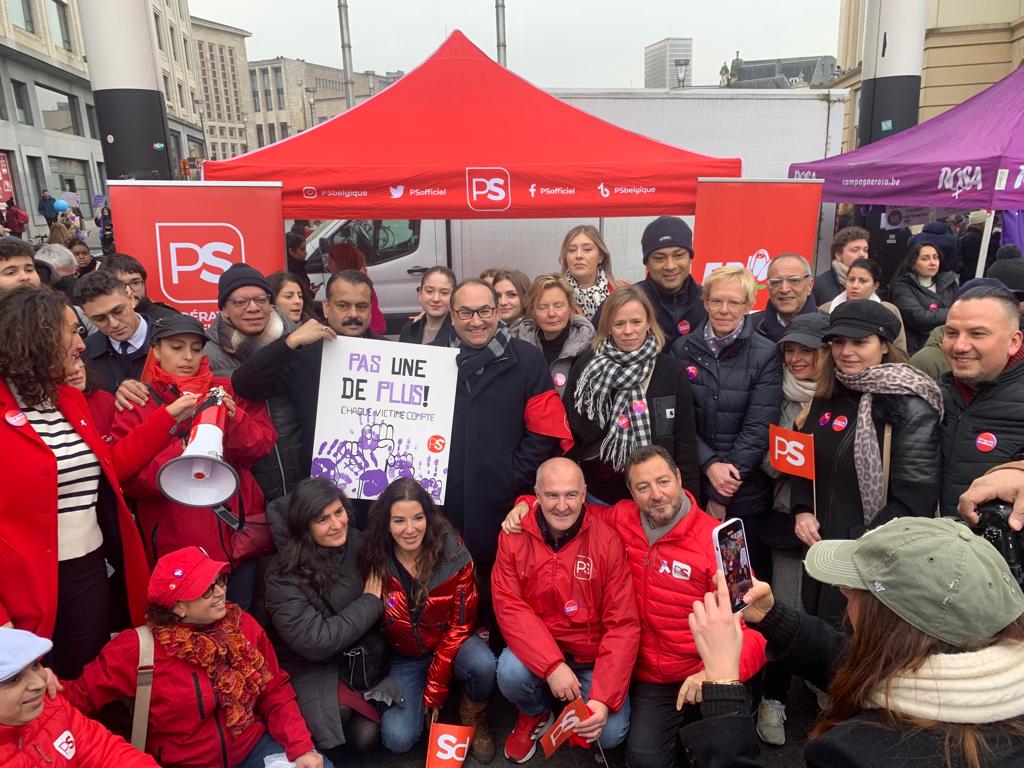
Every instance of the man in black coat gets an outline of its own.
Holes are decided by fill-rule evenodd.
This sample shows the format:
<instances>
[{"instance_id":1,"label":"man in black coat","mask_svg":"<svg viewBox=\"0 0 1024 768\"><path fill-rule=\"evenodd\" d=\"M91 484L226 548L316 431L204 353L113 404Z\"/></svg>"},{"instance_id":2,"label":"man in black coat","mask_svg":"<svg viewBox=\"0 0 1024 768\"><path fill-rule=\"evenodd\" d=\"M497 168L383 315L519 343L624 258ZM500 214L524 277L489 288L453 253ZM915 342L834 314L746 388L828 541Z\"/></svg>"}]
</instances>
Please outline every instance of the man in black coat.
<instances>
[{"instance_id":1,"label":"man in black coat","mask_svg":"<svg viewBox=\"0 0 1024 768\"><path fill-rule=\"evenodd\" d=\"M814 283L810 265L804 257L794 253L783 253L772 259L767 270L767 282L769 294L769 303L766 309L751 313L750 321L756 332L776 343L780 341L791 321L798 315L818 312L818 306L810 299Z\"/></svg>"},{"instance_id":2,"label":"man in black coat","mask_svg":"<svg viewBox=\"0 0 1024 768\"><path fill-rule=\"evenodd\" d=\"M833 299L845 290L845 282L848 269L858 258L869 258L869 232L861 227L852 226L843 228L837 232L831 244L832 262L827 270L814 277L813 298L815 306L820 306Z\"/></svg>"},{"instance_id":3,"label":"man in black coat","mask_svg":"<svg viewBox=\"0 0 1024 768\"><path fill-rule=\"evenodd\" d=\"M1024 420L1020 417L1024 396L1024 350L1018 301L1013 293L1001 287L983 286L964 291L949 310L942 349L951 369L939 379L944 401L943 434L943 483L939 509L944 516L955 516L959 497L977 477L1024 451Z\"/></svg>"},{"instance_id":4,"label":"man in black coat","mask_svg":"<svg viewBox=\"0 0 1024 768\"><path fill-rule=\"evenodd\" d=\"M95 375L99 387L113 394L125 379L137 380L141 377L149 350L152 324L135 310L134 304L125 287L110 271L96 270L76 280L74 291L75 303L80 306L84 314L100 331L87 337L85 355L87 364Z\"/></svg>"}]
</instances>

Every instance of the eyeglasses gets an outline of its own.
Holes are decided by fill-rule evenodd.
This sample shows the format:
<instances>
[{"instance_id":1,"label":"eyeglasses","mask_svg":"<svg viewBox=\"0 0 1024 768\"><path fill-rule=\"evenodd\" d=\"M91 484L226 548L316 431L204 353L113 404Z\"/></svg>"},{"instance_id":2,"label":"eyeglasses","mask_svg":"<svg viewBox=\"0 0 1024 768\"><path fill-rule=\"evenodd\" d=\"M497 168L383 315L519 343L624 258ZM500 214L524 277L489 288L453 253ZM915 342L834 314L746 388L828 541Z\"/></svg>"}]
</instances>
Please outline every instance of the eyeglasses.
<instances>
[{"instance_id":1,"label":"eyeglasses","mask_svg":"<svg viewBox=\"0 0 1024 768\"><path fill-rule=\"evenodd\" d=\"M202 599L210 599L217 588L226 589L226 582L227 580L225 575L221 574L215 580L201 595Z\"/></svg>"},{"instance_id":2,"label":"eyeglasses","mask_svg":"<svg viewBox=\"0 0 1024 768\"><path fill-rule=\"evenodd\" d=\"M249 298L239 297L229 299L229 302L234 309L246 309L250 303L255 303L259 308L266 307L270 302L270 297L263 294L262 296L250 297Z\"/></svg>"},{"instance_id":3,"label":"eyeglasses","mask_svg":"<svg viewBox=\"0 0 1024 768\"><path fill-rule=\"evenodd\" d=\"M741 310L746 307L746 303L735 299L724 300L722 299L709 299L707 302L708 306L714 309L719 309L726 306L730 312L736 312Z\"/></svg>"},{"instance_id":4,"label":"eyeglasses","mask_svg":"<svg viewBox=\"0 0 1024 768\"><path fill-rule=\"evenodd\" d=\"M801 284L810 277L809 273L801 276L788 276L776 278L771 278L767 280L767 285L772 289L776 289L780 287L784 284L788 284L796 286Z\"/></svg>"},{"instance_id":5,"label":"eyeglasses","mask_svg":"<svg viewBox=\"0 0 1024 768\"><path fill-rule=\"evenodd\" d=\"M494 316L496 309L494 306L484 306L476 309L464 308L454 310L456 315L462 320L467 321L472 319L474 315L478 315L480 319L485 320Z\"/></svg>"},{"instance_id":6,"label":"eyeglasses","mask_svg":"<svg viewBox=\"0 0 1024 768\"><path fill-rule=\"evenodd\" d=\"M122 280L121 282L123 286L132 290L136 291L144 287L145 283L143 279L139 278L127 280Z\"/></svg>"},{"instance_id":7,"label":"eyeglasses","mask_svg":"<svg viewBox=\"0 0 1024 768\"><path fill-rule=\"evenodd\" d=\"M109 324L111 320L124 321L128 314L133 311L127 304L122 304L114 308L111 312L103 314L91 315L88 317L96 326L105 326Z\"/></svg>"},{"instance_id":8,"label":"eyeglasses","mask_svg":"<svg viewBox=\"0 0 1024 768\"><path fill-rule=\"evenodd\" d=\"M77 334L83 341L87 339L88 333L87 329L82 325L77 325L75 330Z\"/></svg>"}]
</instances>

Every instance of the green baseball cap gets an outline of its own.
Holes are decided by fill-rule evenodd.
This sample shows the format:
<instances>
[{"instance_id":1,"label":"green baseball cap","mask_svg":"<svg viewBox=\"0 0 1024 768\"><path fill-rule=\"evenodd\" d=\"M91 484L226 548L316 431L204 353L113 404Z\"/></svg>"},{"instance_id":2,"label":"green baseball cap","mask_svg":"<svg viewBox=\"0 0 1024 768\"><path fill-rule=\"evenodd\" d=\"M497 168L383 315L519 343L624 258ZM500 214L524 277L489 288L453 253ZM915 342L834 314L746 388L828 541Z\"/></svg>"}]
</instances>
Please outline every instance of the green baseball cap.
<instances>
[{"instance_id":1,"label":"green baseball cap","mask_svg":"<svg viewBox=\"0 0 1024 768\"><path fill-rule=\"evenodd\" d=\"M991 544L962 524L950 519L908 517L895 519L855 540L822 540L810 546L804 563L807 573L819 582L868 591L902 619L924 633L955 646L980 646L990 643L995 635L1024 613L1024 596L1001 555Z\"/></svg>"}]
</instances>

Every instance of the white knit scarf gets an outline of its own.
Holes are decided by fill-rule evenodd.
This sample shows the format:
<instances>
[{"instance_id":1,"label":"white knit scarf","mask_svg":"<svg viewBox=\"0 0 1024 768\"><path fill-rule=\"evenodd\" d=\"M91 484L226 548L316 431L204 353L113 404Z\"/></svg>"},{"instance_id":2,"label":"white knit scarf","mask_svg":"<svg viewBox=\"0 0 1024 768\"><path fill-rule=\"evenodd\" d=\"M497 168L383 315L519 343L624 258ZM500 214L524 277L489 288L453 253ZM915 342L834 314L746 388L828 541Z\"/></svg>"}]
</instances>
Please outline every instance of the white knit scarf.
<instances>
[{"instance_id":1,"label":"white knit scarf","mask_svg":"<svg viewBox=\"0 0 1024 768\"><path fill-rule=\"evenodd\" d=\"M871 693L864 705L866 709L889 709L901 715L945 723L993 723L1024 715L1024 643L1005 641L974 652L954 654L937 654L929 657L918 670L891 678L888 698L883 686Z\"/></svg>"},{"instance_id":2,"label":"white knit scarf","mask_svg":"<svg viewBox=\"0 0 1024 768\"><path fill-rule=\"evenodd\" d=\"M784 398L792 402L803 404L810 403L815 394L817 387L817 383L814 379L810 380L799 380L790 372L788 368L783 368L783 392Z\"/></svg>"}]
</instances>

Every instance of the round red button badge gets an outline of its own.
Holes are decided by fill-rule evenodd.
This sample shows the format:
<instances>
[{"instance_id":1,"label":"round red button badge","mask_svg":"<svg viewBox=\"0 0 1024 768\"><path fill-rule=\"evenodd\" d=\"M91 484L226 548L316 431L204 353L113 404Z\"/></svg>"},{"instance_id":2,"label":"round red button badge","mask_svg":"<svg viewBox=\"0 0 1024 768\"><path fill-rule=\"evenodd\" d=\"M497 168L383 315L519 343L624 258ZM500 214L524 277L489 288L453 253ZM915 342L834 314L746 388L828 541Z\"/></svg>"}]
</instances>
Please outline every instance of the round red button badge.
<instances>
[{"instance_id":1,"label":"round red button badge","mask_svg":"<svg viewBox=\"0 0 1024 768\"><path fill-rule=\"evenodd\" d=\"M986 433L981 433L976 437L975 444L978 450L985 453L990 452L996 448L998 442L996 437L993 433L985 432Z\"/></svg>"},{"instance_id":2,"label":"round red button badge","mask_svg":"<svg viewBox=\"0 0 1024 768\"><path fill-rule=\"evenodd\" d=\"M647 409L647 403L643 400L636 400L632 405L632 409L635 414L640 415L646 413Z\"/></svg>"},{"instance_id":3,"label":"round red button badge","mask_svg":"<svg viewBox=\"0 0 1024 768\"><path fill-rule=\"evenodd\" d=\"M556 387L561 387L565 385L567 378L565 374L561 372L556 372L553 377L553 382Z\"/></svg>"},{"instance_id":4,"label":"round red button badge","mask_svg":"<svg viewBox=\"0 0 1024 768\"><path fill-rule=\"evenodd\" d=\"M27 417L23 412L15 410L10 410L5 413L5 419L10 426L20 427L25 426L28 422Z\"/></svg>"},{"instance_id":5,"label":"round red button badge","mask_svg":"<svg viewBox=\"0 0 1024 768\"><path fill-rule=\"evenodd\" d=\"M848 420L846 416L841 415L836 417L832 425L832 429L836 432L842 431L846 428L848 424Z\"/></svg>"},{"instance_id":6,"label":"round red button badge","mask_svg":"<svg viewBox=\"0 0 1024 768\"><path fill-rule=\"evenodd\" d=\"M568 617L571 617L578 613L579 605L577 601L573 600L570 600L565 603L563 610L564 614Z\"/></svg>"},{"instance_id":7,"label":"round red button badge","mask_svg":"<svg viewBox=\"0 0 1024 768\"><path fill-rule=\"evenodd\" d=\"M620 414L617 420L617 423L620 428L624 430L630 427L630 420L628 416L624 414Z\"/></svg>"},{"instance_id":8,"label":"round red button badge","mask_svg":"<svg viewBox=\"0 0 1024 768\"><path fill-rule=\"evenodd\" d=\"M819 425L824 426L828 424L831 419L831 412L826 412L819 418Z\"/></svg>"},{"instance_id":9,"label":"round red button badge","mask_svg":"<svg viewBox=\"0 0 1024 768\"><path fill-rule=\"evenodd\" d=\"M939 307L937 303L931 303L928 308L931 311L935 311L939 309Z\"/></svg>"},{"instance_id":10,"label":"round red button badge","mask_svg":"<svg viewBox=\"0 0 1024 768\"><path fill-rule=\"evenodd\" d=\"M680 335L687 335L691 332L691 327L690 323L686 320L682 320L677 324L677 329Z\"/></svg>"}]
</instances>

